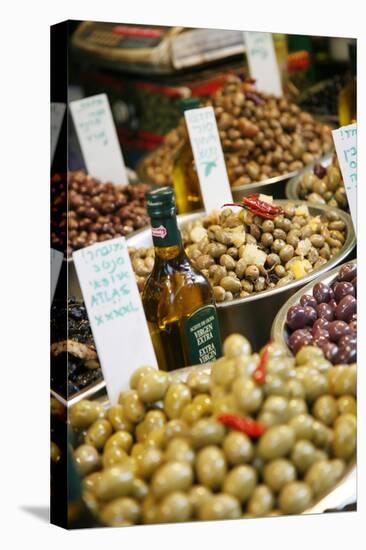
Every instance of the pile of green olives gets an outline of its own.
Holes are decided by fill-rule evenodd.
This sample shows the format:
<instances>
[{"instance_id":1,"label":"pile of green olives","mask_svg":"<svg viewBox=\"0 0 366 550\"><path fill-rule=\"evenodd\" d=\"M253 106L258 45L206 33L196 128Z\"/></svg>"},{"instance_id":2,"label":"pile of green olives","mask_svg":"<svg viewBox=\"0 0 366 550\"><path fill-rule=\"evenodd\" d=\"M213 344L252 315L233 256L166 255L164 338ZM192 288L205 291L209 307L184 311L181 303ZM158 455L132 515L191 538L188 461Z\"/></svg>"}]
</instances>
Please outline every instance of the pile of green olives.
<instances>
[{"instance_id":1,"label":"pile of green olives","mask_svg":"<svg viewBox=\"0 0 366 550\"><path fill-rule=\"evenodd\" d=\"M316 347L306 346L293 358L277 343L268 344L265 357L265 379L258 382L254 374L264 354L253 353L249 341L238 333L226 338L223 347L224 355L210 366L194 367L183 383L180 377L148 367L138 368L131 377L129 390L121 392L117 403L107 408L97 401L80 400L69 410L69 421L79 444L74 450L74 457L82 479L84 500L101 525L116 526L207 520L215 520L302 513L333 488L341 479L356 454L356 365L332 365ZM261 424L264 430L260 438L224 425L221 420L224 414L250 418Z\"/></svg>"}]
</instances>

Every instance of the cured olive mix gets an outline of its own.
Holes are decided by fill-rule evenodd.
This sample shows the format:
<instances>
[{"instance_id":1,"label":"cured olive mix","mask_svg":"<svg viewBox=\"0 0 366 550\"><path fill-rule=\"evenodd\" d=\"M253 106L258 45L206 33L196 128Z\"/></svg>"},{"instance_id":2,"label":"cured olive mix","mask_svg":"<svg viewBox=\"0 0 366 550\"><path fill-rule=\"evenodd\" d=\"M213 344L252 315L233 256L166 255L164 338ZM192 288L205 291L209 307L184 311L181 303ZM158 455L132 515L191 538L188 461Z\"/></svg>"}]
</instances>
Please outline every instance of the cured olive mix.
<instances>
[{"instance_id":1,"label":"cured olive mix","mask_svg":"<svg viewBox=\"0 0 366 550\"><path fill-rule=\"evenodd\" d=\"M167 370L214 360L221 355L221 346L217 316L212 288L204 275L194 269L185 253L180 233L177 226L174 191L167 187L147 193L147 206L151 221L153 240L155 251L155 260L153 270L146 283L142 298L146 316L155 351L160 369Z\"/></svg>"}]
</instances>

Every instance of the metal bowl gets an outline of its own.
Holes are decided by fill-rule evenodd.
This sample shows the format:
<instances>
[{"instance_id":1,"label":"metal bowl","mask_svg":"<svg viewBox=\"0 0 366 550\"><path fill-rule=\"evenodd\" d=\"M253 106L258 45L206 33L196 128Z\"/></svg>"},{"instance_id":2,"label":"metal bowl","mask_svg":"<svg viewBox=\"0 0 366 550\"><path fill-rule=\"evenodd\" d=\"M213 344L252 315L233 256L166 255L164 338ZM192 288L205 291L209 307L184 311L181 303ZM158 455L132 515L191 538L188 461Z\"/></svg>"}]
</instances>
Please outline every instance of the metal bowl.
<instances>
[{"instance_id":1,"label":"metal bowl","mask_svg":"<svg viewBox=\"0 0 366 550\"><path fill-rule=\"evenodd\" d=\"M321 499L314 503L312 507L304 511L303 514L311 514L342 510L345 506L356 503L357 499L357 475L355 461L352 461L348 467L344 476L331 492L321 498ZM188 367L169 372L174 382L185 382L191 372L204 372L209 374L211 370L211 363ZM96 399L106 407L110 404L106 392L101 393L99 388L99 391L89 393L88 399ZM68 402L68 406L72 405L82 398Z\"/></svg>"},{"instance_id":2,"label":"metal bowl","mask_svg":"<svg viewBox=\"0 0 366 550\"><path fill-rule=\"evenodd\" d=\"M302 288L292 296L284 304L278 312L273 322L271 330L271 339L280 343L287 347L287 344L289 333L286 327L286 320L288 309L293 306L299 303L300 299L303 294L312 294L312 291L315 284L320 282L330 284L334 281L341 267L340 265L326 273ZM349 263L357 264L357 260L353 260Z\"/></svg>"},{"instance_id":3,"label":"metal bowl","mask_svg":"<svg viewBox=\"0 0 366 550\"><path fill-rule=\"evenodd\" d=\"M243 334L250 340L255 350L259 350L268 340L273 319L280 308L295 291L320 275L325 273L348 258L356 243L352 222L350 216L342 211L338 211L339 216L347 225L347 237L344 245L340 253L327 262L323 267L310 273L306 277L294 281L283 287L271 289L242 298L227 302L218 303L217 305L222 339L235 332ZM151 230L143 230L133 236L127 238L129 246L138 247L152 246ZM327 206L311 205L303 201L296 201L296 204L306 204L313 215L319 215L334 208ZM202 212L178 216L178 223L180 227L203 216ZM288 200L280 200L275 203L281 205L287 204Z\"/></svg>"},{"instance_id":4,"label":"metal bowl","mask_svg":"<svg viewBox=\"0 0 366 550\"><path fill-rule=\"evenodd\" d=\"M301 181L305 173L312 171L316 164L320 164L325 167L328 167L332 162L333 153L316 162L303 168L298 174L292 177L287 182L285 190L285 195L288 199L293 200L301 200L298 193L298 188Z\"/></svg>"}]
</instances>

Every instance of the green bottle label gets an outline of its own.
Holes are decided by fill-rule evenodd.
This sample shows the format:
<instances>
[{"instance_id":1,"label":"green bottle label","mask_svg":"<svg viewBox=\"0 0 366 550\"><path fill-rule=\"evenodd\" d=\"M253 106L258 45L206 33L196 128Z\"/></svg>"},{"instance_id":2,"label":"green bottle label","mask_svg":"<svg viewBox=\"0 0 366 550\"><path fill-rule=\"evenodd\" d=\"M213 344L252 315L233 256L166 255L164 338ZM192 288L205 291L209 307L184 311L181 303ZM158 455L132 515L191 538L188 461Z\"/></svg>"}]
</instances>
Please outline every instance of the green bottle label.
<instances>
[{"instance_id":1,"label":"green bottle label","mask_svg":"<svg viewBox=\"0 0 366 550\"><path fill-rule=\"evenodd\" d=\"M213 305L207 305L198 309L188 318L184 322L184 329L187 347L187 353L190 365L203 364L214 360L222 355L220 334L219 330L219 326L216 309Z\"/></svg>"},{"instance_id":2,"label":"green bottle label","mask_svg":"<svg viewBox=\"0 0 366 550\"><path fill-rule=\"evenodd\" d=\"M177 224L176 217L170 218L152 218L151 222L153 241L154 247L164 247L180 245L181 243L181 236Z\"/></svg>"}]
</instances>

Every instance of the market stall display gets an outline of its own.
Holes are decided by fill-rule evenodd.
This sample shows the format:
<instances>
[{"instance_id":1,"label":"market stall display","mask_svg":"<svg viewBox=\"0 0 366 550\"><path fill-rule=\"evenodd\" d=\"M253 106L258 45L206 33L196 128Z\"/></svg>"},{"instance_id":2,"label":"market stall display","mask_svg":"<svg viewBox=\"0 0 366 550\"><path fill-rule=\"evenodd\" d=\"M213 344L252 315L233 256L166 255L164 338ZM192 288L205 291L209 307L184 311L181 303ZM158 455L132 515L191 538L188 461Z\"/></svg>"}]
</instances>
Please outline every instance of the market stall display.
<instances>
[{"instance_id":1,"label":"market stall display","mask_svg":"<svg viewBox=\"0 0 366 550\"><path fill-rule=\"evenodd\" d=\"M304 112L295 104L285 98L277 98L258 92L252 81L244 81L234 75L227 77L222 89L212 94L207 104L213 106L216 117L227 166L230 182L233 188L239 188L248 184L266 180L296 171L320 158L331 150L333 146L329 127L317 121L308 113ZM172 150L170 155L167 145L163 144L163 151L158 148L144 159L140 174L146 173L152 182L157 183L162 180L161 175L163 170L165 183L171 183L174 160L174 154ZM164 169L159 163L164 155Z\"/></svg>"},{"instance_id":2,"label":"market stall display","mask_svg":"<svg viewBox=\"0 0 366 550\"><path fill-rule=\"evenodd\" d=\"M233 334L224 342L224 357L213 363L210 368L186 369L187 377L178 381L167 373L146 367L137 370L130 380L130 390L121 393L118 404L106 407L98 401L80 401L70 409L69 417L75 440L74 458L83 480L83 498L100 525L117 526L199 520L215 520L303 513L340 482L354 461L356 446L356 364L333 366L317 353L311 355L307 348L298 352L295 359L288 357L286 350L277 344L269 344L258 354L252 352L249 341L241 335Z\"/></svg>"},{"instance_id":3,"label":"market stall display","mask_svg":"<svg viewBox=\"0 0 366 550\"><path fill-rule=\"evenodd\" d=\"M290 199L301 199L306 200L313 204L327 204L349 212L348 202L343 180L338 161L335 154L332 159L330 158L324 162L318 163L288 181L286 188L286 196Z\"/></svg>"},{"instance_id":4,"label":"market stall display","mask_svg":"<svg viewBox=\"0 0 366 550\"><path fill-rule=\"evenodd\" d=\"M357 355L357 265L355 260L344 264L339 268L332 270L314 283L307 286L293 296L278 313L272 328L272 337L277 341L287 344L290 350L295 353L303 346L316 346L322 350L327 360L334 364L338 363L347 364L355 362Z\"/></svg>"}]
</instances>

